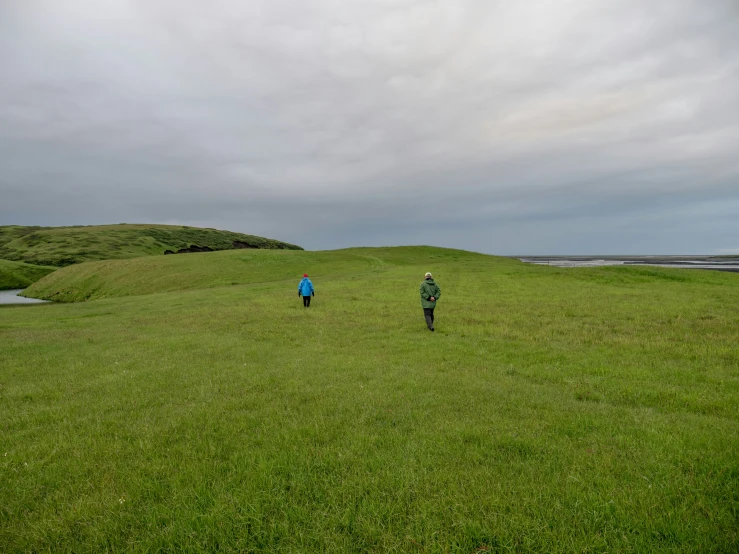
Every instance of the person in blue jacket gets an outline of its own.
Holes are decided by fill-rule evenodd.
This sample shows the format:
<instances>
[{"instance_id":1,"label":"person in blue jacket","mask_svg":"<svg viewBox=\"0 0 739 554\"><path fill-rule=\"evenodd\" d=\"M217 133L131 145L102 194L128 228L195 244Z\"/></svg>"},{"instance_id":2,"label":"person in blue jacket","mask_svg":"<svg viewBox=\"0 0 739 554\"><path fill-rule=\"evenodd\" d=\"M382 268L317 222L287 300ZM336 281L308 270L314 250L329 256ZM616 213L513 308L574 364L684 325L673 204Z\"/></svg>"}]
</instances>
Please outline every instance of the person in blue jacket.
<instances>
[{"instance_id":1,"label":"person in blue jacket","mask_svg":"<svg viewBox=\"0 0 739 554\"><path fill-rule=\"evenodd\" d=\"M304 274L303 277L298 286L298 296L303 298L304 307L310 307L311 297L316 295L315 293L313 285L307 274Z\"/></svg>"}]
</instances>

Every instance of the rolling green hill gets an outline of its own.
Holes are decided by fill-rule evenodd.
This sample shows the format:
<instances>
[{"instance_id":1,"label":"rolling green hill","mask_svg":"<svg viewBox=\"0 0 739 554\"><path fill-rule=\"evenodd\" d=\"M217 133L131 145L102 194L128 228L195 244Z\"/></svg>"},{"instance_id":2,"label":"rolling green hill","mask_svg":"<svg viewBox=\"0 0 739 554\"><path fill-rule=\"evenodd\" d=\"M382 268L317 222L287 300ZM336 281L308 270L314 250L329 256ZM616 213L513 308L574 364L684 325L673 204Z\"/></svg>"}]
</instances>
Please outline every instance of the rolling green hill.
<instances>
[{"instance_id":1,"label":"rolling green hill","mask_svg":"<svg viewBox=\"0 0 739 554\"><path fill-rule=\"evenodd\" d=\"M349 278L356 273L362 275L396 265L407 265L428 260L428 249L411 247L383 249L363 248L325 252L242 250L195 254L184 256L148 257L125 260L111 260L81 264L61 269L28 289L24 295L31 297L64 302L72 302L110 297L136 295L278 281L291 281L306 272L313 277ZM487 256L459 251L438 249L433 256L448 262L457 260L493 259ZM512 261L498 259L499 264L516 264Z\"/></svg>"},{"instance_id":2,"label":"rolling green hill","mask_svg":"<svg viewBox=\"0 0 739 554\"><path fill-rule=\"evenodd\" d=\"M3 552L555 552L739 552L739 274L639 267L556 268L453 250L417 247L353 249L332 252L234 251L83 264L59 270L34 285L59 298L90 301L0 308L0 542ZM425 271L432 271L442 290L433 334L425 328L417 290ZM295 290L302 272L310 273L317 292L311 308L303 308Z\"/></svg>"},{"instance_id":3,"label":"rolling green hill","mask_svg":"<svg viewBox=\"0 0 739 554\"><path fill-rule=\"evenodd\" d=\"M223 250L238 248L273 249L300 249L300 247L271 239L227 231L179 226L118 224L120 225L38 228L25 228L17 226L0 227L0 259L19 261L39 265L66 266L87 261L109 259L123 259L177 252L194 246L198 249ZM1 240L8 240L3 245Z\"/></svg>"},{"instance_id":4,"label":"rolling green hill","mask_svg":"<svg viewBox=\"0 0 739 554\"><path fill-rule=\"evenodd\" d=\"M51 267L33 265L20 262L14 262L0 259L0 290L17 289L22 289L37 281L55 270L57 268Z\"/></svg>"}]
</instances>

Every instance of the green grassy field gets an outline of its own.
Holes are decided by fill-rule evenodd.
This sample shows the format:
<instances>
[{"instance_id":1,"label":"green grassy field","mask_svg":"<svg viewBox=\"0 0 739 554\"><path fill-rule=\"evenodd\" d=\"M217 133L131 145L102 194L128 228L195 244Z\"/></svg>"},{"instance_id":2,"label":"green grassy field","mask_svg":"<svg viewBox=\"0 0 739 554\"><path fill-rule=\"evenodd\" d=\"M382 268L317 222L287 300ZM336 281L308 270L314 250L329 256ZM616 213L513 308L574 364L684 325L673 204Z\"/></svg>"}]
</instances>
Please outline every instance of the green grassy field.
<instances>
[{"instance_id":1,"label":"green grassy field","mask_svg":"<svg viewBox=\"0 0 739 554\"><path fill-rule=\"evenodd\" d=\"M164 254L168 249L174 252L194 245L219 250L232 249L234 241L240 241L260 249L300 249L300 247L271 239L227 231L179 226L121 224L117 225L62 227L28 228L17 226L0 226L0 259L19 261L40 265L65 266L88 261L110 259L123 259Z\"/></svg>"},{"instance_id":2,"label":"green grassy field","mask_svg":"<svg viewBox=\"0 0 739 554\"><path fill-rule=\"evenodd\" d=\"M739 543L739 274L633 267L562 269L456 251L420 247L319 252L240 251L155 258L163 265L140 261L83 265L46 276L36 287L72 286L72 269L90 288L77 284L72 300L108 296L86 302L0 308L0 550L7 552L681 552L737 552ZM423 272L431 270L442 289L435 334L426 330L417 294ZM295 290L302 271L310 273L317 289L313 306L305 310Z\"/></svg>"},{"instance_id":3,"label":"green grassy field","mask_svg":"<svg viewBox=\"0 0 739 554\"><path fill-rule=\"evenodd\" d=\"M53 267L39 266L18 262L14 262L0 259L0 290L17 289L21 289L26 287L57 269Z\"/></svg>"}]
</instances>

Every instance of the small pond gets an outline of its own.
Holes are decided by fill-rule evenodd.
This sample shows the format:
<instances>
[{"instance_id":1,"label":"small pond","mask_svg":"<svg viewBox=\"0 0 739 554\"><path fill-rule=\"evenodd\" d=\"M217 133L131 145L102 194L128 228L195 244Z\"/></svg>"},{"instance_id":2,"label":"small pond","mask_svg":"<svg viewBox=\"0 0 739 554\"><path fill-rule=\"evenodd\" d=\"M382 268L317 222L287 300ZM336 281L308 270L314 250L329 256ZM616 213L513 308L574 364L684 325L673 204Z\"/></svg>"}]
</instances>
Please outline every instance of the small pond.
<instances>
[{"instance_id":1,"label":"small pond","mask_svg":"<svg viewBox=\"0 0 739 554\"><path fill-rule=\"evenodd\" d=\"M5 304L28 304L47 303L48 301L22 297L18 295L23 292L24 289L15 289L13 290L0 290L0 305Z\"/></svg>"}]
</instances>

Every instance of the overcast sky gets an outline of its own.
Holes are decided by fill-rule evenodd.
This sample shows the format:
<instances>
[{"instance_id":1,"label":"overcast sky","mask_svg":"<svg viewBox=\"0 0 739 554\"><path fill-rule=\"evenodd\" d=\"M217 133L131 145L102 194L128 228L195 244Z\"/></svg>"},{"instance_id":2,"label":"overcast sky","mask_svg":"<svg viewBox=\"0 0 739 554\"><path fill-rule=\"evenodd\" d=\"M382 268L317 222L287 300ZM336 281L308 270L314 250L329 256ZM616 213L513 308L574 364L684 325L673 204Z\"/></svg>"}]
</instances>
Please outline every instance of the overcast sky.
<instances>
[{"instance_id":1,"label":"overcast sky","mask_svg":"<svg viewBox=\"0 0 739 554\"><path fill-rule=\"evenodd\" d=\"M283 239L313 250L362 245L432 244L502 254L739 253L739 0L0 0L0 224L66 225L129 222L174 223L221 228Z\"/></svg>"}]
</instances>

